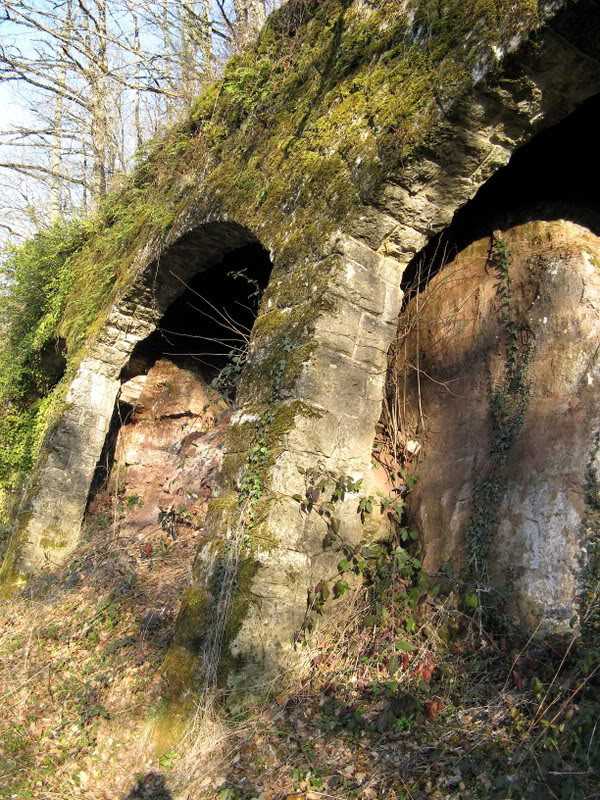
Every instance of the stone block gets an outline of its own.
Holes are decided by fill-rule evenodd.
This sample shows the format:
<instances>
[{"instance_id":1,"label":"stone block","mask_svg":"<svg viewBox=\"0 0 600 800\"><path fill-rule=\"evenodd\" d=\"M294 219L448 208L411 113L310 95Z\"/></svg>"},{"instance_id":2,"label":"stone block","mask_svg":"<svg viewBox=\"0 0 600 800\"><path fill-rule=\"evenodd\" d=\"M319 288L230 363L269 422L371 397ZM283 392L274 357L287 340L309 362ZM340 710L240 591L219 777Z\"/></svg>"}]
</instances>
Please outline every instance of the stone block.
<instances>
[{"instance_id":1,"label":"stone block","mask_svg":"<svg viewBox=\"0 0 600 800\"><path fill-rule=\"evenodd\" d=\"M89 488L93 472L90 473L89 462L81 464L72 463L67 470L62 470L51 467L45 470L40 482L40 494L59 497L69 497L86 500L89 492Z\"/></svg>"},{"instance_id":2,"label":"stone block","mask_svg":"<svg viewBox=\"0 0 600 800\"><path fill-rule=\"evenodd\" d=\"M314 337L319 343L332 351L350 356L354 351L359 334L361 317L361 311L348 301L338 298L335 302L336 307L334 312L320 317L317 321Z\"/></svg>"},{"instance_id":3,"label":"stone block","mask_svg":"<svg viewBox=\"0 0 600 800\"><path fill-rule=\"evenodd\" d=\"M353 358L365 367L368 374L379 373L386 370L389 349L397 331L395 324L385 322L381 319L365 312L361 319L360 332Z\"/></svg>"},{"instance_id":4,"label":"stone block","mask_svg":"<svg viewBox=\"0 0 600 800\"><path fill-rule=\"evenodd\" d=\"M357 307L375 314L381 314L385 306L386 286L382 278L371 270L354 261L346 260L342 286L338 288L338 292L346 297ZM380 260L378 266L377 272L379 272Z\"/></svg>"},{"instance_id":5,"label":"stone block","mask_svg":"<svg viewBox=\"0 0 600 800\"><path fill-rule=\"evenodd\" d=\"M386 284L386 295L382 317L383 321L397 326L398 317L401 310L404 294L400 287L400 281L405 268L401 264L393 259L388 259L393 261L397 264L399 276L396 282Z\"/></svg>"},{"instance_id":6,"label":"stone block","mask_svg":"<svg viewBox=\"0 0 600 800\"><path fill-rule=\"evenodd\" d=\"M437 207L431 204L425 194L421 191L416 193L408 191L405 187L394 183L387 183L376 201L376 205L384 212L401 224L406 225L426 233L430 228L430 222L437 212Z\"/></svg>"},{"instance_id":7,"label":"stone block","mask_svg":"<svg viewBox=\"0 0 600 800\"><path fill-rule=\"evenodd\" d=\"M387 256L391 256L402 263L408 263L413 257L417 253L423 248L427 241L427 237L422 233L406 225L397 225L385 240L382 246L383 253Z\"/></svg>"},{"instance_id":8,"label":"stone block","mask_svg":"<svg viewBox=\"0 0 600 800\"><path fill-rule=\"evenodd\" d=\"M335 351L321 347L314 355L307 364L300 382L300 396L304 400L326 408L334 412L351 413L356 404L357 400L366 396L367 380L367 371L354 362ZM332 386L336 387L332 394Z\"/></svg>"},{"instance_id":9,"label":"stone block","mask_svg":"<svg viewBox=\"0 0 600 800\"><path fill-rule=\"evenodd\" d=\"M348 472L352 470L364 468L369 459L375 431L375 421L365 420L356 416L349 416L339 411L326 412L318 419L303 417L298 417L295 426L286 437L286 446L291 452L301 454L311 454L316 460L328 465L335 471ZM364 402L355 405L355 410L363 410L365 406Z\"/></svg>"},{"instance_id":10,"label":"stone block","mask_svg":"<svg viewBox=\"0 0 600 800\"><path fill-rule=\"evenodd\" d=\"M372 249L377 250L381 247L383 241L387 238L398 223L398 220L384 213L373 207L369 207L359 218L353 221L352 228L352 232L353 236L364 242Z\"/></svg>"},{"instance_id":11,"label":"stone block","mask_svg":"<svg viewBox=\"0 0 600 800\"><path fill-rule=\"evenodd\" d=\"M85 438L92 435L106 434L109 427L112 414L106 415L99 413L96 409L92 409L88 407L84 407L81 411L79 422L79 427Z\"/></svg>"},{"instance_id":12,"label":"stone block","mask_svg":"<svg viewBox=\"0 0 600 800\"><path fill-rule=\"evenodd\" d=\"M379 266L379 256L377 252L362 241L350 236L342 236L337 243L337 247L340 253L347 258L360 264L367 269L377 273Z\"/></svg>"}]
</instances>

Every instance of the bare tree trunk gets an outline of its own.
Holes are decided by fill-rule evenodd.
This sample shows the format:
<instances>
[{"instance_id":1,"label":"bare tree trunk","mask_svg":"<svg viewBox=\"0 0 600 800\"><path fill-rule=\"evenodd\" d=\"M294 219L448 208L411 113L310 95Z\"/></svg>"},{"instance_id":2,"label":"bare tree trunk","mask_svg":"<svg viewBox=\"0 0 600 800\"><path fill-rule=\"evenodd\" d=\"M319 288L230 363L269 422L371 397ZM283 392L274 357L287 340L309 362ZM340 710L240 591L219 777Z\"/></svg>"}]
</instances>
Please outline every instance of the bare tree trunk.
<instances>
[{"instance_id":1,"label":"bare tree trunk","mask_svg":"<svg viewBox=\"0 0 600 800\"><path fill-rule=\"evenodd\" d=\"M64 182L59 177L62 164L62 156L64 120L64 107L65 99L62 94L55 94L53 106L53 126L51 150L50 165L51 170L54 174L52 178L50 190L50 220L53 224L60 219L63 209L63 198ZM72 28L72 2L68 0L65 9L65 15L61 33L64 38L63 48L68 52L70 44ZM60 83L67 85L67 62L63 60L60 71Z\"/></svg>"},{"instance_id":2,"label":"bare tree trunk","mask_svg":"<svg viewBox=\"0 0 600 800\"><path fill-rule=\"evenodd\" d=\"M169 11L169 0L163 0L162 7L162 13L161 28L163 44L163 49L165 53L173 54L175 51L174 46L173 29ZM166 97L166 116L169 120L173 115L174 101L170 93ZM175 77L173 73L169 70L170 62L166 69L165 82L169 89L174 90L173 81Z\"/></svg>"},{"instance_id":3,"label":"bare tree trunk","mask_svg":"<svg viewBox=\"0 0 600 800\"><path fill-rule=\"evenodd\" d=\"M88 29L90 36L90 53L92 57L90 64L90 91L92 148L94 153L93 178L94 195L101 198L107 193L110 169L110 138L107 108L107 94L108 90L106 76L108 71L106 60L106 0L95 0L96 8L96 14L86 13Z\"/></svg>"},{"instance_id":4,"label":"bare tree trunk","mask_svg":"<svg viewBox=\"0 0 600 800\"><path fill-rule=\"evenodd\" d=\"M253 38L263 26L266 17L264 3L260 0L234 0L234 7L236 19L237 33L237 38L242 45Z\"/></svg>"},{"instance_id":5,"label":"bare tree trunk","mask_svg":"<svg viewBox=\"0 0 600 800\"><path fill-rule=\"evenodd\" d=\"M198 3L193 0L183 0L181 10L181 36L180 81L181 92L186 105L190 104L212 74L213 61L212 50L212 36L210 16L210 0L202 0Z\"/></svg>"},{"instance_id":6,"label":"bare tree trunk","mask_svg":"<svg viewBox=\"0 0 600 800\"><path fill-rule=\"evenodd\" d=\"M54 111L50 166L51 170L54 174L51 180L50 191L50 219L51 223L55 222L60 218L62 209L62 190L63 184L58 176L61 164L62 140L63 108L63 98L57 95L54 99Z\"/></svg>"},{"instance_id":7,"label":"bare tree trunk","mask_svg":"<svg viewBox=\"0 0 600 800\"><path fill-rule=\"evenodd\" d=\"M199 15L200 19L199 23L200 31L200 49L202 57L202 65L205 81L211 80L214 76L214 67L213 42L211 16L210 0L202 0L199 4Z\"/></svg>"}]
</instances>

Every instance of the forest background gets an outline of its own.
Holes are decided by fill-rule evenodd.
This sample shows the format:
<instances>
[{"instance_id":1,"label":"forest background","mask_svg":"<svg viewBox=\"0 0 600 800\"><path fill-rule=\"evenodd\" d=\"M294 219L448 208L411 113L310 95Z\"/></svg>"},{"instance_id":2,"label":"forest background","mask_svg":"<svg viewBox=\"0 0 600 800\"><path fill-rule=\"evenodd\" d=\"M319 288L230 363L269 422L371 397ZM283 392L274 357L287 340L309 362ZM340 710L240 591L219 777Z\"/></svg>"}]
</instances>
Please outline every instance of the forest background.
<instances>
[{"instance_id":1,"label":"forest background","mask_svg":"<svg viewBox=\"0 0 600 800\"><path fill-rule=\"evenodd\" d=\"M281 4L281 0L0 0L0 247L5 256L14 244L66 217L91 211L145 153L144 145L181 118L201 89L220 76L225 61L260 29L268 13Z\"/></svg>"}]
</instances>

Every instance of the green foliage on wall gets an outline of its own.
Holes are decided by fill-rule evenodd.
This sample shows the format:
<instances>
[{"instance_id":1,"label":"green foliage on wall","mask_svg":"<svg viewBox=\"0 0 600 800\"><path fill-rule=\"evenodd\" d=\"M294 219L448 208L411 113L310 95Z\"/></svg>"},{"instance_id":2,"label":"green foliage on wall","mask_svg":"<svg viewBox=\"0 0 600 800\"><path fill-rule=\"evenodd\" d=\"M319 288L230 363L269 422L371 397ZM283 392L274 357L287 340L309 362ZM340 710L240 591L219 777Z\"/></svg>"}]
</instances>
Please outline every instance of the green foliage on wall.
<instances>
[{"instance_id":1,"label":"green foliage on wall","mask_svg":"<svg viewBox=\"0 0 600 800\"><path fill-rule=\"evenodd\" d=\"M472 505L471 517L467 531L467 541L470 559L470 577L476 587L474 605L482 614L495 609L495 600L487 596L489 589L488 562L491 544L499 523L499 513L505 486L505 468L510 452L522 429L526 412L530 401L530 385L528 371L533 351L533 338L526 322L515 306L511 269L512 259L507 241L492 236L488 265L497 276L495 309L503 342L504 356L503 373L495 383L490 376L489 385L491 429L489 452L490 465L476 485Z\"/></svg>"},{"instance_id":2,"label":"green foliage on wall","mask_svg":"<svg viewBox=\"0 0 600 800\"><path fill-rule=\"evenodd\" d=\"M0 343L0 489L9 492L20 474L26 474L30 469L52 406L51 390L54 376L44 360L44 352L51 346L71 282L71 257L81 246L91 232L85 223L73 221L46 230L21 246L10 250L0 265L0 329L2 336Z\"/></svg>"}]
</instances>

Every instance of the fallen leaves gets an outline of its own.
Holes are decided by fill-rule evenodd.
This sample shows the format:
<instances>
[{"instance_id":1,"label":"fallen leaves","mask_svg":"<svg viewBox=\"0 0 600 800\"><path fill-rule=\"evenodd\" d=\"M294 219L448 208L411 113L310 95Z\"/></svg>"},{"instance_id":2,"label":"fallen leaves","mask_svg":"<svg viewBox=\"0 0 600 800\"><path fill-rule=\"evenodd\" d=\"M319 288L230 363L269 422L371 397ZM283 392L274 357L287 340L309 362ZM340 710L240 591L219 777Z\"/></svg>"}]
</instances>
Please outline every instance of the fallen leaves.
<instances>
[{"instance_id":1,"label":"fallen leaves","mask_svg":"<svg viewBox=\"0 0 600 800\"><path fill-rule=\"evenodd\" d=\"M426 704L425 709L425 715L429 720L433 720L437 718L444 709L444 705L443 701L439 698L434 698Z\"/></svg>"}]
</instances>

